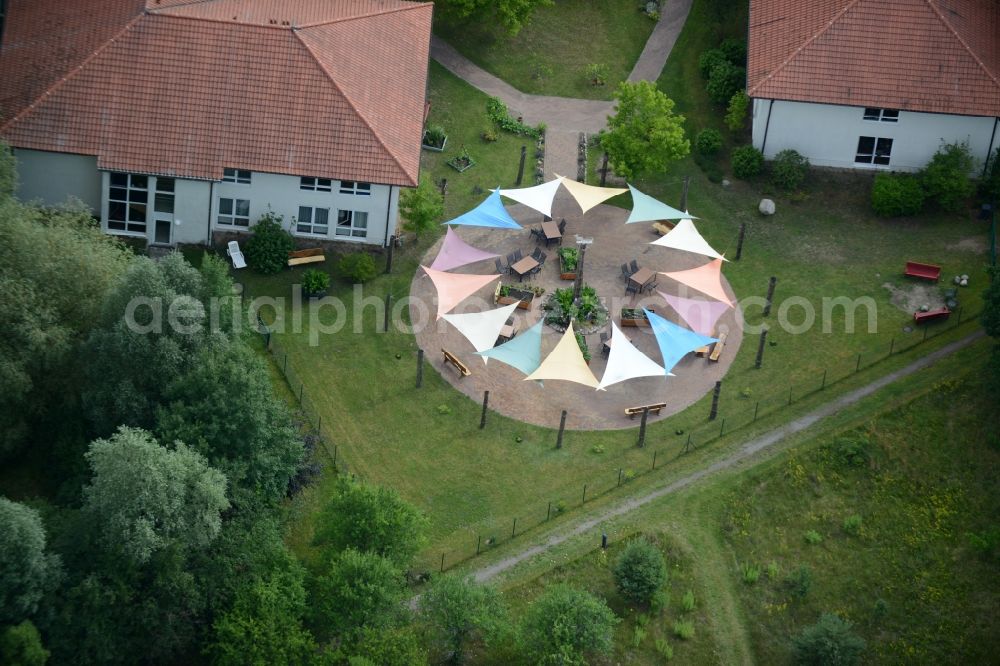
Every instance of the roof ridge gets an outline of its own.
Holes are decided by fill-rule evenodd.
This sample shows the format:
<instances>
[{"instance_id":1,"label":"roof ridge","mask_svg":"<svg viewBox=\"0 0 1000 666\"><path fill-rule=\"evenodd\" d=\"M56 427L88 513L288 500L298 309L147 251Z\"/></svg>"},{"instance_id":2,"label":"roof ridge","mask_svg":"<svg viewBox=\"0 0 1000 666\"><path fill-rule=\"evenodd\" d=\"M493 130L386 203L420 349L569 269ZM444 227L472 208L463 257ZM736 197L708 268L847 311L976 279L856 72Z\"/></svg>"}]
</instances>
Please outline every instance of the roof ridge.
<instances>
[{"instance_id":1,"label":"roof ridge","mask_svg":"<svg viewBox=\"0 0 1000 666\"><path fill-rule=\"evenodd\" d=\"M71 78L77 74L86 66L95 59L146 16L144 9L126 23L124 27L107 40L90 54L78 65L46 89L28 105L0 126L0 132L4 132L25 115L34 109L38 104Z\"/></svg>"},{"instance_id":2,"label":"roof ridge","mask_svg":"<svg viewBox=\"0 0 1000 666\"><path fill-rule=\"evenodd\" d=\"M402 164L397 156L388 146L379 133L362 113L354 102L337 82L329 71L323 65L321 60L305 40L303 40L299 34L300 30L296 29L292 31L296 38L304 47L313 59L320 70L327 77L337 90L343 97L355 114L369 130L397 166L402 174L410 179L410 174Z\"/></svg>"},{"instance_id":3,"label":"roof ridge","mask_svg":"<svg viewBox=\"0 0 1000 666\"><path fill-rule=\"evenodd\" d=\"M938 18L944 25L949 32L954 36L966 51L999 89L1000 87L1000 78L991 71L977 54L972 49L931 0L924 0Z\"/></svg>"},{"instance_id":4,"label":"roof ridge","mask_svg":"<svg viewBox=\"0 0 1000 666\"><path fill-rule=\"evenodd\" d=\"M755 91L772 78L786 66L807 47L814 42L846 14L847 11L857 5L862 0L850 0L840 11L813 35L809 38L789 55L785 60L772 70L769 74L759 81L751 88L747 90L748 95L753 96L753 92Z\"/></svg>"},{"instance_id":5,"label":"roof ridge","mask_svg":"<svg viewBox=\"0 0 1000 666\"><path fill-rule=\"evenodd\" d=\"M390 9L384 9L364 14L343 17L294 26L299 29L305 29L325 25L344 22L399 12L408 11L419 8L431 3L420 1L418 2L411 2L407 5L402 6Z\"/></svg>"},{"instance_id":6,"label":"roof ridge","mask_svg":"<svg viewBox=\"0 0 1000 666\"><path fill-rule=\"evenodd\" d=\"M149 14L161 19L198 21L203 22L214 23L231 26L239 26L249 28L275 29L288 31L293 30L296 26L289 25L275 24L251 23L207 16L196 16L180 13L175 13L170 10L180 6L187 6L195 4L208 4L216 0L196 0L185 5L175 5L167 7L162 7L158 10L148 12Z\"/></svg>"}]
</instances>

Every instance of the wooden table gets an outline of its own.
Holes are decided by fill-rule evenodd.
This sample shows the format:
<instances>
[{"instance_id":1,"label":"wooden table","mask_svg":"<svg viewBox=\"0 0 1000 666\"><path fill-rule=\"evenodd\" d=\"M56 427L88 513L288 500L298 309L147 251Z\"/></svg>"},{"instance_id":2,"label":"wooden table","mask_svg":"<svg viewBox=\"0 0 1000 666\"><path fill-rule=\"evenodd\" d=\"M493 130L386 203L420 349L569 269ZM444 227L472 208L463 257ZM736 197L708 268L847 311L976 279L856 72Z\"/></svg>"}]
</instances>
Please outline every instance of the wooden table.
<instances>
[{"instance_id":1,"label":"wooden table","mask_svg":"<svg viewBox=\"0 0 1000 666\"><path fill-rule=\"evenodd\" d=\"M510 266L511 270L517 274L520 282L523 278L523 276L531 271L539 265L538 261L529 256L523 258Z\"/></svg>"},{"instance_id":2,"label":"wooden table","mask_svg":"<svg viewBox=\"0 0 1000 666\"><path fill-rule=\"evenodd\" d=\"M640 287L642 287L652 280L655 275L653 270L643 267L629 277L630 281L636 284Z\"/></svg>"},{"instance_id":3,"label":"wooden table","mask_svg":"<svg viewBox=\"0 0 1000 666\"><path fill-rule=\"evenodd\" d=\"M559 241L562 237L562 233L559 231L558 224L553 221L546 221L541 223L541 228L546 240L547 247L550 241Z\"/></svg>"},{"instance_id":4,"label":"wooden table","mask_svg":"<svg viewBox=\"0 0 1000 666\"><path fill-rule=\"evenodd\" d=\"M610 350L612 343L614 339L614 335L603 342L603 345L606 349ZM631 339L626 336L625 335L625 339L630 343L631 343Z\"/></svg>"},{"instance_id":5,"label":"wooden table","mask_svg":"<svg viewBox=\"0 0 1000 666\"><path fill-rule=\"evenodd\" d=\"M516 323L506 324L500 329L499 336L504 342L511 340L518 332L518 327Z\"/></svg>"}]
</instances>

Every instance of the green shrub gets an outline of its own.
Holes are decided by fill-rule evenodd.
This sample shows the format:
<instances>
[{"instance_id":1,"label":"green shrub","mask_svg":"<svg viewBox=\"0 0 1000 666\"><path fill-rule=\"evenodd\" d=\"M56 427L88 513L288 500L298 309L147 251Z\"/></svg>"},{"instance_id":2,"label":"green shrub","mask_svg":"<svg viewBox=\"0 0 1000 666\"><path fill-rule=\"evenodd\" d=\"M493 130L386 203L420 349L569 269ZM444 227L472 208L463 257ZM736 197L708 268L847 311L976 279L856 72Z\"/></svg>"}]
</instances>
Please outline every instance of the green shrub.
<instances>
[{"instance_id":1,"label":"green shrub","mask_svg":"<svg viewBox=\"0 0 1000 666\"><path fill-rule=\"evenodd\" d=\"M677 620L673 626L674 634L679 638L683 640L688 640L694 637L695 631L694 625L692 621L682 620Z\"/></svg>"},{"instance_id":2,"label":"green shrub","mask_svg":"<svg viewBox=\"0 0 1000 666\"><path fill-rule=\"evenodd\" d=\"M594 86L605 86L610 73L609 66L603 63L594 63L587 66L586 71L587 81Z\"/></svg>"},{"instance_id":3,"label":"green shrub","mask_svg":"<svg viewBox=\"0 0 1000 666\"><path fill-rule=\"evenodd\" d=\"M804 182L809 172L809 163L807 159L795 150L787 149L777 153L771 165L771 181L774 186L786 192L796 191Z\"/></svg>"},{"instance_id":4,"label":"green shrub","mask_svg":"<svg viewBox=\"0 0 1000 666\"><path fill-rule=\"evenodd\" d=\"M640 603L649 603L656 591L660 589L667 577L665 561L659 549L643 537L629 543L618 558L613 570L615 581L618 589L625 598Z\"/></svg>"},{"instance_id":5,"label":"green shrub","mask_svg":"<svg viewBox=\"0 0 1000 666\"><path fill-rule=\"evenodd\" d=\"M763 166L764 159L761 152L751 145L746 145L733 150L731 157L732 168L734 175L740 178L747 179L751 178L759 174Z\"/></svg>"},{"instance_id":6,"label":"green shrub","mask_svg":"<svg viewBox=\"0 0 1000 666\"><path fill-rule=\"evenodd\" d=\"M843 466L858 468L868 464L870 457L870 452L871 446L869 441L859 436L845 437L838 440L834 443L835 456Z\"/></svg>"},{"instance_id":7,"label":"green shrub","mask_svg":"<svg viewBox=\"0 0 1000 666\"><path fill-rule=\"evenodd\" d=\"M780 568L778 564L775 560L768 563L766 570L769 580L776 580L780 572Z\"/></svg>"},{"instance_id":8,"label":"green shrub","mask_svg":"<svg viewBox=\"0 0 1000 666\"><path fill-rule=\"evenodd\" d=\"M288 253L294 249L294 240L292 235L282 227L283 217L272 212L268 212L259 219L252 229L254 234L246 241L245 253L249 264L262 274L274 274L285 268L288 260Z\"/></svg>"},{"instance_id":9,"label":"green shrub","mask_svg":"<svg viewBox=\"0 0 1000 666\"><path fill-rule=\"evenodd\" d=\"M960 212L974 192L974 184L969 176L975 163L966 143L953 143L944 146L936 152L930 163L920 173L920 179L928 199L934 202L941 210L949 212Z\"/></svg>"},{"instance_id":10,"label":"green shrub","mask_svg":"<svg viewBox=\"0 0 1000 666\"><path fill-rule=\"evenodd\" d=\"M658 589L653 595L649 603L651 613L658 615L667 609L669 605L669 595L665 589Z\"/></svg>"},{"instance_id":11,"label":"green shrub","mask_svg":"<svg viewBox=\"0 0 1000 666\"><path fill-rule=\"evenodd\" d=\"M811 569L805 565L799 567L785 578L784 583L786 589L792 596L798 599L804 599L808 594L811 588L812 580L812 576Z\"/></svg>"},{"instance_id":12,"label":"green shrub","mask_svg":"<svg viewBox=\"0 0 1000 666\"><path fill-rule=\"evenodd\" d=\"M372 279L378 274L373 257L369 254L365 252L354 252L343 256L339 261L337 265L337 272L340 277L352 283L357 284L366 282Z\"/></svg>"},{"instance_id":13,"label":"green shrub","mask_svg":"<svg viewBox=\"0 0 1000 666\"><path fill-rule=\"evenodd\" d=\"M693 159L709 180L710 182L719 183L724 179L724 174L716 156L706 156L695 151L692 155Z\"/></svg>"},{"instance_id":14,"label":"green shrub","mask_svg":"<svg viewBox=\"0 0 1000 666\"><path fill-rule=\"evenodd\" d=\"M499 136L497 130L494 126L491 126L486 128L482 131L481 136L482 140L486 142L494 142L498 140Z\"/></svg>"},{"instance_id":15,"label":"green shrub","mask_svg":"<svg viewBox=\"0 0 1000 666\"><path fill-rule=\"evenodd\" d=\"M670 661L673 657L674 654L673 649L666 639L658 638L655 643L656 652L662 657L664 661Z\"/></svg>"},{"instance_id":16,"label":"green shrub","mask_svg":"<svg viewBox=\"0 0 1000 666\"><path fill-rule=\"evenodd\" d=\"M862 518L859 514L854 514L844 519L843 526L844 531L852 535L856 535L860 533L863 522Z\"/></svg>"},{"instance_id":17,"label":"green shrub","mask_svg":"<svg viewBox=\"0 0 1000 666\"><path fill-rule=\"evenodd\" d=\"M695 146L698 153L708 156L716 154L721 149L723 141L721 133L717 130L712 128L707 128L699 132L695 140Z\"/></svg>"},{"instance_id":18,"label":"green shrub","mask_svg":"<svg viewBox=\"0 0 1000 666\"><path fill-rule=\"evenodd\" d=\"M517 135L527 136L535 139L539 138L544 130L541 126L533 128L511 117L505 103L499 97L492 97L487 100L486 109L487 116L490 121L499 128Z\"/></svg>"},{"instance_id":19,"label":"green shrub","mask_svg":"<svg viewBox=\"0 0 1000 666\"><path fill-rule=\"evenodd\" d=\"M986 176L982 180L980 188L983 198L992 200L1000 203L1000 148L997 148L993 155L989 158L987 172Z\"/></svg>"},{"instance_id":20,"label":"green shrub","mask_svg":"<svg viewBox=\"0 0 1000 666\"><path fill-rule=\"evenodd\" d=\"M745 66L747 58L747 44L746 40L735 38L727 38L721 42L718 48L730 63L737 66Z\"/></svg>"},{"instance_id":21,"label":"green shrub","mask_svg":"<svg viewBox=\"0 0 1000 666\"><path fill-rule=\"evenodd\" d=\"M853 632L851 623L833 614L823 612L817 623L805 629L793 639L794 654L797 663L836 666L847 666L858 663L865 648L865 641Z\"/></svg>"},{"instance_id":22,"label":"green shrub","mask_svg":"<svg viewBox=\"0 0 1000 666\"><path fill-rule=\"evenodd\" d=\"M696 605L695 596L692 590L688 590L682 597L681 602L681 610L686 613L694 611Z\"/></svg>"},{"instance_id":23,"label":"green shrub","mask_svg":"<svg viewBox=\"0 0 1000 666\"><path fill-rule=\"evenodd\" d=\"M430 125L425 129L424 141L426 145L437 147L443 147L446 136L445 129L440 125Z\"/></svg>"},{"instance_id":24,"label":"green shrub","mask_svg":"<svg viewBox=\"0 0 1000 666\"><path fill-rule=\"evenodd\" d=\"M908 174L886 173L878 173L875 177L871 194L871 206L876 215L883 217L893 217L915 215L921 212L924 204L925 194L920 182L916 177Z\"/></svg>"},{"instance_id":25,"label":"green shrub","mask_svg":"<svg viewBox=\"0 0 1000 666\"><path fill-rule=\"evenodd\" d=\"M643 627L638 626L634 627L632 643L633 647L636 648L640 647L642 643L645 639L647 635L646 631Z\"/></svg>"},{"instance_id":26,"label":"green shrub","mask_svg":"<svg viewBox=\"0 0 1000 666\"><path fill-rule=\"evenodd\" d=\"M744 582L749 585L755 584L758 580L760 576L761 570L759 566L751 563L745 563L742 568L742 573Z\"/></svg>"},{"instance_id":27,"label":"green shrub","mask_svg":"<svg viewBox=\"0 0 1000 666\"><path fill-rule=\"evenodd\" d=\"M703 52L699 58L699 68L702 78L709 79L711 72L717 65L729 63L725 53L720 49L716 48Z\"/></svg>"},{"instance_id":28,"label":"green shrub","mask_svg":"<svg viewBox=\"0 0 1000 666\"><path fill-rule=\"evenodd\" d=\"M715 65L710 72L706 88L709 98L717 104L724 105L731 99L734 94L746 86L746 69L736 66L727 61Z\"/></svg>"},{"instance_id":29,"label":"green shrub","mask_svg":"<svg viewBox=\"0 0 1000 666\"><path fill-rule=\"evenodd\" d=\"M318 294L327 290L330 283L330 277L327 272L316 269L306 269L302 275L302 286L303 292L307 295Z\"/></svg>"},{"instance_id":30,"label":"green shrub","mask_svg":"<svg viewBox=\"0 0 1000 666\"><path fill-rule=\"evenodd\" d=\"M727 113L725 117L725 122L727 126L731 131L736 132L740 130L744 127L750 103L750 98L745 90L740 89L730 99L727 108Z\"/></svg>"},{"instance_id":31,"label":"green shrub","mask_svg":"<svg viewBox=\"0 0 1000 666\"><path fill-rule=\"evenodd\" d=\"M822 542L823 538L821 534L815 530L809 530L804 533L804 538L807 543L811 545L816 545Z\"/></svg>"}]
</instances>

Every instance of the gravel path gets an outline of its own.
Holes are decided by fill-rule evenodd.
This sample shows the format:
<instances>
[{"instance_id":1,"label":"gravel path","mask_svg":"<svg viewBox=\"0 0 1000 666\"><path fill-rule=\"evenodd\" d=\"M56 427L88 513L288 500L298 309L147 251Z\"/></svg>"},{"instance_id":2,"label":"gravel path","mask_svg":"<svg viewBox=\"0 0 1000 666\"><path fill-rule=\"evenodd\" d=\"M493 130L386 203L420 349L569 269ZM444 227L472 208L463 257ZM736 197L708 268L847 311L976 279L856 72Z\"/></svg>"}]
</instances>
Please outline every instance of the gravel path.
<instances>
[{"instance_id":1,"label":"gravel path","mask_svg":"<svg viewBox=\"0 0 1000 666\"><path fill-rule=\"evenodd\" d=\"M746 442L738 451L699 470L644 495L626 500L592 517L567 526L541 543L528 548L472 573L475 579L480 582L487 581L512 568L519 563L553 548L573 537L593 529L604 522L623 515L691 485L705 477L727 469L786 438L803 430L874 393L880 389L915 373L983 337L985 333L980 330L923 357L864 386L847 393L782 426Z\"/></svg>"}]
</instances>

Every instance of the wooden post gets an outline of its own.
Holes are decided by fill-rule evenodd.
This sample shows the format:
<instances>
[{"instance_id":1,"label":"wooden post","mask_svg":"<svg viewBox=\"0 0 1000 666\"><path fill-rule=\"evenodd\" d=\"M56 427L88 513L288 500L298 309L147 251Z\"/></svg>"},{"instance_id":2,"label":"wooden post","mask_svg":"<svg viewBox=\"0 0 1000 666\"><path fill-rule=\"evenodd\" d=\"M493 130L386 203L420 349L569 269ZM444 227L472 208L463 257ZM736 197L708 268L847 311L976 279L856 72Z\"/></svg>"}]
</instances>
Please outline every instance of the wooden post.
<instances>
[{"instance_id":1,"label":"wooden post","mask_svg":"<svg viewBox=\"0 0 1000 666\"><path fill-rule=\"evenodd\" d=\"M424 351L421 349L417 349L417 365L416 384L416 388L420 388L422 384L423 371Z\"/></svg>"},{"instance_id":2,"label":"wooden post","mask_svg":"<svg viewBox=\"0 0 1000 666\"><path fill-rule=\"evenodd\" d=\"M526 146L522 145L520 153L520 158L517 176L515 186L520 186L522 183L525 162L526 156Z\"/></svg>"},{"instance_id":3,"label":"wooden post","mask_svg":"<svg viewBox=\"0 0 1000 666\"><path fill-rule=\"evenodd\" d=\"M384 319L383 332L388 332L392 299L392 295L388 293L386 295L385 302Z\"/></svg>"},{"instance_id":4,"label":"wooden post","mask_svg":"<svg viewBox=\"0 0 1000 666\"><path fill-rule=\"evenodd\" d=\"M387 253L385 270L385 274L391 273L393 259L393 255L394 247L396 243L396 235L394 234L390 236L388 249Z\"/></svg>"},{"instance_id":5,"label":"wooden post","mask_svg":"<svg viewBox=\"0 0 1000 666\"><path fill-rule=\"evenodd\" d=\"M565 425L567 416L567 410L562 410L559 430L557 438L556 449L561 449L562 448Z\"/></svg>"},{"instance_id":6,"label":"wooden post","mask_svg":"<svg viewBox=\"0 0 1000 666\"><path fill-rule=\"evenodd\" d=\"M762 359L765 347L766 338L768 330L766 328L761 332L755 363L755 368L757 369L761 368L762 363Z\"/></svg>"},{"instance_id":7,"label":"wooden post","mask_svg":"<svg viewBox=\"0 0 1000 666\"><path fill-rule=\"evenodd\" d=\"M859 372L860 366L862 355L863 354L859 353L857 359L855 372Z\"/></svg>"},{"instance_id":8,"label":"wooden post","mask_svg":"<svg viewBox=\"0 0 1000 666\"><path fill-rule=\"evenodd\" d=\"M302 404L304 391L304 383L302 383L301 385L300 383L299 399L300 405Z\"/></svg>"},{"instance_id":9,"label":"wooden post","mask_svg":"<svg viewBox=\"0 0 1000 666\"><path fill-rule=\"evenodd\" d=\"M657 455L657 451L655 449L652 463L652 470L655 470L656 459Z\"/></svg>"},{"instance_id":10,"label":"wooden post","mask_svg":"<svg viewBox=\"0 0 1000 666\"><path fill-rule=\"evenodd\" d=\"M690 181L690 176L684 176L683 187L679 206L680 210L686 212L687 210L687 202L688 192Z\"/></svg>"},{"instance_id":11,"label":"wooden post","mask_svg":"<svg viewBox=\"0 0 1000 666\"><path fill-rule=\"evenodd\" d=\"M773 276L769 280L769 284L766 299L766 301L763 312L763 316L767 316L770 314L777 278Z\"/></svg>"},{"instance_id":12,"label":"wooden post","mask_svg":"<svg viewBox=\"0 0 1000 666\"><path fill-rule=\"evenodd\" d=\"M645 442L646 428L649 409L648 407L645 407L642 412L641 419L639 434L638 445L640 448L644 447Z\"/></svg>"},{"instance_id":13,"label":"wooden post","mask_svg":"<svg viewBox=\"0 0 1000 666\"><path fill-rule=\"evenodd\" d=\"M617 484L618 487L620 487L621 483L623 469L619 468Z\"/></svg>"},{"instance_id":14,"label":"wooden post","mask_svg":"<svg viewBox=\"0 0 1000 666\"><path fill-rule=\"evenodd\" d=\"M716 381L713 392L712 403L709 418L710 421L715 419L717 417L719 397L721 390L721 381Z\"/></svg>"},{"instance_id":15,"label":"wooden post","mask_svg":"<svg viewBox=\"0 0 1000 666\"><path fill-rule=\"evenodd\" d=\"M484 393L483 403L479 428L484 430L486 423L487 411L488 407L489 397L489 392L487 389Z\"/></svg>"},{"instance_id":16,"label":"wooden post","mask_svg":"<svg viewBox=\"0 0 1000 666\"><path fill-rule=\"evenodd\" d=\"M744 241L745 237L746 225L745 223L741 223L739 231L738 238L736 253L733 261L739 261L741 258Z\"/></svg>"},{"instance_id":17,"label":"wooden post","mask_svg":"<svg viewBox=\"0 0 1000 666\"><path fill-rule=\"evenodd\" d=\"M601 173L600 186L603 187L605 186L608 168L608 154L604 152L602 162Z\"/></svg>"},{"instance_id":18,"label":"wooden post","mask_svg":"<svg viewBox=\"0 0 1000 666\"><path fill-rule=\"evenodd\" d=\"M446 554L442 553L441 556L440 572L442 572L443 574L444 569L444 565L445 555Z\"/></svg>"},{"instance_id":19,"label":"wooden post","mask_svg":"<svg viewBox=\"0 0 1000 666\"><path fill-rule=\"evenodd\" d=\"M584 483L583 490L582 504L585 504L586 494L587 485L585 484Z\"/></svg>"},{"instance_id":20,"label":"wooden post","mask_svg":"<svg viewBox=\"0 0 1000 666\"><path fill-rule=\"evenodd\" d=\"M548 504L546 520L547 522L550 518L551 514L551 506L552 504L550 500Z\"/></svg>"},{"instance_id":21,"label":"wooden post","mask_svg":"<svg viewBox=\"0 0 1000 666\"><path fill-rule=\"evenodd\" d=\"M511 538L515 537L516 529L516 516L513 521L512 531Z\"/></svg>"}]
</instances>

